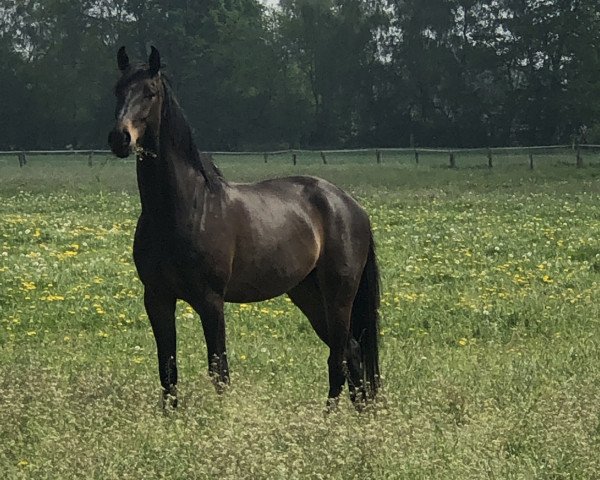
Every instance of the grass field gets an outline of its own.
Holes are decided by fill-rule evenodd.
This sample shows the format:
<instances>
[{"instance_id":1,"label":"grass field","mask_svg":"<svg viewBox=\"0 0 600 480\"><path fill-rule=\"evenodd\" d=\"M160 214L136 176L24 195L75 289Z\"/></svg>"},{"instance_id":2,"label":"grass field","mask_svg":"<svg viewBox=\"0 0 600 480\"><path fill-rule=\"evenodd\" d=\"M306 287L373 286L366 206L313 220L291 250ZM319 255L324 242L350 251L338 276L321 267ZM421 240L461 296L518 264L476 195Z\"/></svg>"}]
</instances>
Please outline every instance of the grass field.
<instances>
[{"instance_id":1,"label":"grass field","mask_svg":"<svg viewBox=\"0 0 600 480\"><path fill-rule=\"evenodd\" d=\"M199 320L184 303L177 307L181 408L165 414L160 408L153 336L142 307L141 290L131 259L132 238L139 207L133 162L96 162L92 168L75 159L34 159L22 170L13 161L0 158L0 469L6 479L154 479L231 479L600 478L600 170L589 157L586 168L574 169L574 158L550 158L529 172L526 158L509 158L488 171L485 157L456 170L441 167L445 161L419 164L388 159L380 166L372 160L291 165L287 161L264 163L260 159L218 159L228 179L244 181L299 172L323 176L351 192L370 212L375 231L383 283L381 345L384 392L376 408L358 415L345 397L337 414L323 415L327 386L325 349L302 316L285 297L259 304L226 306L232 385L224 396L217 396L206 374L205 348Z\"/></svg>"}]
</instances>

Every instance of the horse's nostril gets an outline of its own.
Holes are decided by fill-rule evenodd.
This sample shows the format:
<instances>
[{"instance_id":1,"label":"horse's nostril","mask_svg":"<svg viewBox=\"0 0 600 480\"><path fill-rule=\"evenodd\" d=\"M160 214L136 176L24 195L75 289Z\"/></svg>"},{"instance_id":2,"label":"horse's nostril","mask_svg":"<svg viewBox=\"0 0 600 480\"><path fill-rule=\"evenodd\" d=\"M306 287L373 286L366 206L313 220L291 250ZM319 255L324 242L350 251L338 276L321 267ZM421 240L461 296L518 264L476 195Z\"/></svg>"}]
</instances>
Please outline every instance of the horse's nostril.
<instances>
[{"instance_id":1,"label":"horse's nostril","mask_svg":"<svg viewBox=\"0 0 600 480\"><path fill-rule=\"evenodd\" d=\"M131 136L127 130L125 129L124 128L123 133L124 143L129 144L130 144L131 140Z\"/></svg>"}]
</instances>

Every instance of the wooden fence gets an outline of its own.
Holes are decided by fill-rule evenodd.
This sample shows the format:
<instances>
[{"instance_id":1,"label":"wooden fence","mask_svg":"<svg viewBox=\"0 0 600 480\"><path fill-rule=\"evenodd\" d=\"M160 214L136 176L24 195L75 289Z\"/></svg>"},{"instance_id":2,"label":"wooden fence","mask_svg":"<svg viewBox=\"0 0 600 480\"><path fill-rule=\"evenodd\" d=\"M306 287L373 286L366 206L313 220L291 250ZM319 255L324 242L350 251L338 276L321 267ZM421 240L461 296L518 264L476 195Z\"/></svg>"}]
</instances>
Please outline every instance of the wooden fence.
<instances>
[{"instance_id":1,"label":"wooden fence","mask_svg":"<svg viewBox=\"0 0 600 480\"><path fill-rule=\"evenodd\" d=\"M493 169L495 156L515 152L526 153L529 160L529 168L534 169L534 157L544 152L562 150L569 151L576 167L580 168L584 166L582 151L595 149L600 150L600 145L574 144L572 145L560 145L521 147L469 148L461 149L435 148L381 148L367 149L305 150L297 149L270 151L249 151L237 152L215 151L210 153L214 155L227 156L262 156L264 163L269 163L269 157L276 156L288 156L295 166L298 162L298 155L307 153L320 155L323 164L328 164L328 157L342 154L355 153L371 155L375 163L380 164L387 155L394 154L401 154L413 156L415 163L419 164L422 154L435 154L447 156L449 168L458 168L457 155L466 153L471 155L480 154L487 159L487 166ZM24 167L28 162L28 156L64 156L75 155L87 157L87 162L90 167L94 164L94 157L111 155L110 150L70 150L62 150L0 151L0 156L15 156L20 167Z\"/></svg>"}]
</instances>

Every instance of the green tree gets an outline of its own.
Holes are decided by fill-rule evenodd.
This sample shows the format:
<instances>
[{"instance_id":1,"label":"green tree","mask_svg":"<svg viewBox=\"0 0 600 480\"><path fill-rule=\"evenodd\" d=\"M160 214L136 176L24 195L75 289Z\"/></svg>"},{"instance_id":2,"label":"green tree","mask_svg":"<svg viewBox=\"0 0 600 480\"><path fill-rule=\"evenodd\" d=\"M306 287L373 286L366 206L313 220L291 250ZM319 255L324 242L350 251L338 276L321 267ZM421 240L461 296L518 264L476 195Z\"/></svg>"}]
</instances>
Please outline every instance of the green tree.
<instances>
[{"instance_id":1,"label":"green tree","mask_svg":"<svg viewBox=\"0 0 600 480\"><path fill-rule=\"evenodd\" d=\"M353 144L363 127L360 107L365 105L372 95L372 71L377 63L377 52L376 31L383 18L378 2L366 2L362 0L281 0L282 9L279 19L281 34L287 42L287 48L291 59L298 67L308 85L314 120L308 142L315 145Z\"/></svg>"}]
</instances>

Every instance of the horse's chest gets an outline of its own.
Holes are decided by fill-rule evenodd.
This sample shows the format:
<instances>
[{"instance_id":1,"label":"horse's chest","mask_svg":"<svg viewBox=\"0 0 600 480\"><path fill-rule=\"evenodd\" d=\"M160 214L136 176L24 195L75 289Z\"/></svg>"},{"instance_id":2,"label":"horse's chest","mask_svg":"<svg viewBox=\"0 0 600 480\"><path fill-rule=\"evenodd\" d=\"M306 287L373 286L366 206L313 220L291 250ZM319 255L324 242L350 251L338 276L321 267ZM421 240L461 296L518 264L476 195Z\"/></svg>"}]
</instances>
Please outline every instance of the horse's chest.
<instances>
[{"instance_id":1,"label":"horse's chest","mask_svg":"<svg viewBox=\"0 0 600 480\"><path fill-rule=\"evenodd\" d=\"M134 259L140 278L145 285L156 285L162 288L168 288L175 291L180 291L192 274L193 266L197 264L195 260L195 252L188 248L183 248L175 240L163 235L152 235L150 231L142 229L136 233L134 245Z\"/></svg>"},{"instance_id":2,"label":"horse's chest","mask_svg":"<svg viewBox=\"0 0 600 480\"><path fill-rule=\"evenodd\" d=\"M170 291L178 298L185 300L195 297L207 288L216 291L223 290L227 275L227 262L223 260L223 256L214 253L208 254L201 248L202 244L198 242L185 241L185 237L160 234L147 227L138 225L134 245L134 258L140 279L145 286Z\"/></svg>"},{"instance_id":3,"label":"horse's chest","mask_svg":"<svg viewBox=\"0 0 600 480\"><path fill-rule=\"evenodd\" d=\"M165 286L178 283L178 279L186 276L186 267L189 263L189 259L163 242L136 242L134 249L134 257L139 276L144 284L155 283L159 283Z\"/></svg>"}]
</instances>

